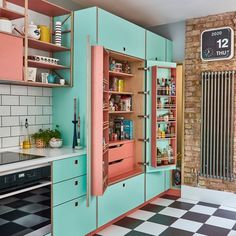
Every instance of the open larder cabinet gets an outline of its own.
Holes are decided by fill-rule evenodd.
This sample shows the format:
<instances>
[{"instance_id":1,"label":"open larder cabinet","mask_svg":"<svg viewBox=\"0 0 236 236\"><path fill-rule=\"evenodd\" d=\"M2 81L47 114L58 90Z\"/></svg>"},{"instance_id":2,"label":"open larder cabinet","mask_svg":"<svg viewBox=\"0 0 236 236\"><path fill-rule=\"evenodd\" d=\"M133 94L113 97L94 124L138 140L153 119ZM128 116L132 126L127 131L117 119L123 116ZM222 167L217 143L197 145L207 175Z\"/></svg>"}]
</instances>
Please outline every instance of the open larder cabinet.
<instances>
[{"instance_id":1,"label":"open larder cabinet","mask_svg":"<svg viewBox=\"0 0 236 236\"><path fill-rule=\"evenodd\" d=\"M148 148L151 150L147 151L147 158L149 158L149 165L146 172L151 172L155 171L176 169L177 153L177 109L176 88L177 84L176 77L176 64L167 62L147 62L150 64L149 69L147 73L148 79L147 88L148 86L151 92L148 103L149 109L148 109L151 114L151 118L147 125L147 132L150 134L146 135L151 137L151 141Z\"/></svg>"},{"instance_id":2,"label":"open larder cabinet","mask_svg":"<svg viewBox=\"0 0 236 236\"><path fill-rule=\"evenodd\" d=\"M145 61L112 51L107 50L101 46L93 46L92 49L92 195L99 196L103 194L107 186L139 174L143 172L143 165L145 149L145 100L143 94L145 86L145 72L140 68L144 67Z\"/></svg>"}]
</instances>

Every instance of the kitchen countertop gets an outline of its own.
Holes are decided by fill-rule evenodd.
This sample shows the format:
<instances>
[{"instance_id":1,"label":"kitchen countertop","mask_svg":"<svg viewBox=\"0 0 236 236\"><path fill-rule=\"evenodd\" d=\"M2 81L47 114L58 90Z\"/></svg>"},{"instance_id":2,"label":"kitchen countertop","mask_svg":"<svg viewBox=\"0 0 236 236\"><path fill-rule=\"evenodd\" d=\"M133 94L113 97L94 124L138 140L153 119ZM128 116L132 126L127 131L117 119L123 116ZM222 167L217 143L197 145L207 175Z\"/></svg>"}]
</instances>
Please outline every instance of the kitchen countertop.
<instances>
[{"instance_id":1,"label":"kitchen countertop","mask_svg":"<svg viewBox=\"0 0 236 236\"><path fill-rule=\"evenodd\" d=\"M44 165L53 161L68 158L82 155L86 154L86 149L76 150L71 149L73 148L68 147L65 147L61 148L54 148L56 149L50 148L43 148L45 149L38 148L24 149L16 148L0 149L0 152L13 152L20 153L37 155L44 156L39 158L30 160L13 163L6 164L4 165L0 165L0 175L4 175L3 174L16 172L18 170L30 168L36 166Z\"/></svg>"}]
</instances>

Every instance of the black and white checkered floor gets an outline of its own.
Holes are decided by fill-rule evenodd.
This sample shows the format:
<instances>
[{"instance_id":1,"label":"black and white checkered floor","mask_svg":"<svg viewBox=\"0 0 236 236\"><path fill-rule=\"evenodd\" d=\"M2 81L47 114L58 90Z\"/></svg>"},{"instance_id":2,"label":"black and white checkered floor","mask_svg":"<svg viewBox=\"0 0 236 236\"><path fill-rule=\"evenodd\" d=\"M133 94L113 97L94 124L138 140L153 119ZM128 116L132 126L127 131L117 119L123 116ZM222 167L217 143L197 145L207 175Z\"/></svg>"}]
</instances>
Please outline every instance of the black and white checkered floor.
<instances>
[{"instance_id":1,"label":"black and white checkered floor","mask_svg":"<svg viewBox=\"0 0 236 236\"><path fill-rule=\"evenodd\" d=\"M184 199L170 195L165 195L157 199L117 222L101 231L95 235L106 236L149 236L153 235L170 236L201 236L205 235L212 236L236 236L236 208L231 208L218 205Z\"/></svg>"},{"instance_id":2,"label":"black and white checkered floor","mask_svg":"<svg viewBox=\"0 0 236 236\"><path fill-rule=\"evenodd\" d=\"M31 233L38 231L49 226L50 227L51 222L50 217L51 219L51 215L50 204L51 206L50 197L50 189L46 187L42 188L28 192L20 194L15 197L11 197L4 199L0 200L0 236L16 236L31 235Z\"/></svg>"}]
</instances>

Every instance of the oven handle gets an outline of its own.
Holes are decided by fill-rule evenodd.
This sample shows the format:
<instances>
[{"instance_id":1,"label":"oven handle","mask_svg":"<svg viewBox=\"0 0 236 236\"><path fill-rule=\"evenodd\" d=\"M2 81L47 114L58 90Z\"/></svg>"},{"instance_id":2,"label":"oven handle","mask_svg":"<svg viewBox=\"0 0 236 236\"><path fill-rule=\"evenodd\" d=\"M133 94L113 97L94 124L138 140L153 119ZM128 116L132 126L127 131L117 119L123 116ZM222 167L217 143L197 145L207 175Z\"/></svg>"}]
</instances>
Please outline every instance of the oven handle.
<instances>
[{"instance_id":1,"label":"oven handle","mask_svg":"<svg viewBox=\"0 0 236 236\"><path fill-rule=\"evenodd\" d=\"M2 199L13 196L26 192L40 188L48 186L52 184L52 182L50 181L42 181L34 186L28 187L29 188L24 188L19 190L4 194L0 195L0 199Z\"/></svg>"}]
</instances>

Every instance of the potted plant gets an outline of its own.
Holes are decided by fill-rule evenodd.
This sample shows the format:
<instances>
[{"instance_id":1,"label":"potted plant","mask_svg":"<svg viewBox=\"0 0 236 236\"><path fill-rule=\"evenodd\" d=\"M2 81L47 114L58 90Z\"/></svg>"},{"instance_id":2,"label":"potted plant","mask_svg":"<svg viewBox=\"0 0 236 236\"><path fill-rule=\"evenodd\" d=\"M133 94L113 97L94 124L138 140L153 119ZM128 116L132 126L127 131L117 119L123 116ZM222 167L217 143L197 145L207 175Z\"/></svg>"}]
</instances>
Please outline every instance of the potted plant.
<instances>
[{"instance_id":1,"label":"potted plant","mask_svg":"<svg viewBox=\"0 0 236 236\"><path fill-rule=\"evenodd\" d=\"M37 148L44 148L49 146L49 143L51 147L55 147L54 142L57 142L56 145L57 143L56 147L61 147L62 145L61 133L58 128L60 127L57 124L56 129L50 130L52 129L44 129L46 130L40 129L36 134L35 132L32 136L35 141L35 144ZM52 146L51 144L52 142Z\"/></svg>"}]
</instances>

